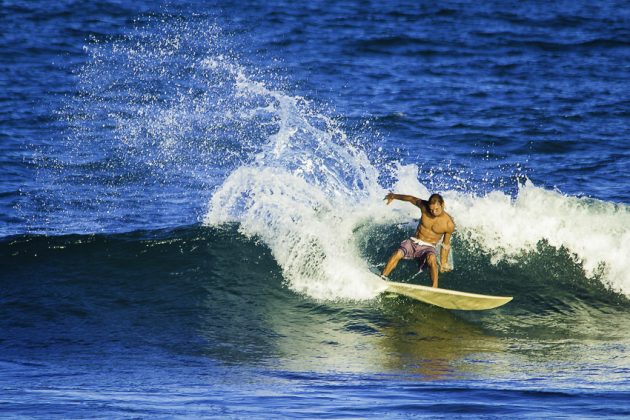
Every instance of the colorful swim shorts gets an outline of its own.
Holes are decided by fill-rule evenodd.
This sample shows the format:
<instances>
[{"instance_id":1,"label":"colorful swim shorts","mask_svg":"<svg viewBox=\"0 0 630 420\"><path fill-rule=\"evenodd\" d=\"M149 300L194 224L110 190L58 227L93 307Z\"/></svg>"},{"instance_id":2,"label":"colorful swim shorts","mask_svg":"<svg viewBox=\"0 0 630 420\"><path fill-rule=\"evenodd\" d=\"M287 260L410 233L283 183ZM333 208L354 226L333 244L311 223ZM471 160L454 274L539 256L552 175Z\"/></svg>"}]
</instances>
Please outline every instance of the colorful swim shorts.
<instances>
[{"instance_id":1,"label":"colorful swim shorts","mask_svg":"<svg viewBox=\"0 0 630 420\"><path fill-rule=\"evenodd\" d=\"M418 240L414 238L409 238L400 243L399 249L403 251L404 254L403 259L408 260L415 260L418 262L419 270L426 268L428 256L432 254L437 257L437 253L436 248L432 245Z\"/></svg>"}]
</instances>

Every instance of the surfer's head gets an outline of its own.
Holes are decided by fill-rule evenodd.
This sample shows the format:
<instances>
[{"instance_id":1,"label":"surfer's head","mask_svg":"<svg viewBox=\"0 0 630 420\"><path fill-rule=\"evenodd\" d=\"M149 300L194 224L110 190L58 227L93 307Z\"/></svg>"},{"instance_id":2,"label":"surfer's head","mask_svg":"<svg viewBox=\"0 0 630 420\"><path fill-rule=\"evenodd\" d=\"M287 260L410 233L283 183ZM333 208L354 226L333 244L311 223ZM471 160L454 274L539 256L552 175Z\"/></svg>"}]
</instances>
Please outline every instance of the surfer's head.
<instances>
[{"instance_id":1,"label":"surfer's head","mask_svg":"<svg viewBox=\"0 0 630 420\"><path fill-rule=\"evenodd\" d=\"M444 207L444 201L443 197L439 194L432 194L429 198L428 203L429 209L432 216L436 217L442 214Z\"/></svg>"}]
</instances>

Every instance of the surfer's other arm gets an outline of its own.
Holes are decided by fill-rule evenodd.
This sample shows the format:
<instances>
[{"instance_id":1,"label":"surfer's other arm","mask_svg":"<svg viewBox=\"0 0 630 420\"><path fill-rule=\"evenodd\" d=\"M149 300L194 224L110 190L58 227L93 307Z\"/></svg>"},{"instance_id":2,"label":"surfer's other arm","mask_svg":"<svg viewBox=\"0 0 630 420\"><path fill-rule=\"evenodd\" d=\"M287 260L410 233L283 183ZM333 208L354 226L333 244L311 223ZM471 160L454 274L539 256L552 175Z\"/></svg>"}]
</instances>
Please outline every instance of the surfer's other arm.
<instances>
[{"instance_id":1,"label":"surfer's other arm","mask_svg":"<svg viewBox=\"0 0 630 420\"><path fill-rule=\"evenodd\" d=\"M450 242L452 234L455 229L455 224L449 216L449 220L447 223L446 232L444 233L443 240L441 247L440 258L440 272L445 272L452 271L453 268L448 264L448 256L450 252L451 244Z\"/></svg>"},{"instance_id":2,"label":"surfer's other arm","mask_svg":"<svg viewBox=\"0 0 630 420\"><path fill-rule=\"evenodd\" d=\"M385 196L386 204L390 204L394 200L404 201L409 202L423 210L426 205L426 201L416 197L410 195L398 194L390 192Z\"/></svg>"}]
</instances>

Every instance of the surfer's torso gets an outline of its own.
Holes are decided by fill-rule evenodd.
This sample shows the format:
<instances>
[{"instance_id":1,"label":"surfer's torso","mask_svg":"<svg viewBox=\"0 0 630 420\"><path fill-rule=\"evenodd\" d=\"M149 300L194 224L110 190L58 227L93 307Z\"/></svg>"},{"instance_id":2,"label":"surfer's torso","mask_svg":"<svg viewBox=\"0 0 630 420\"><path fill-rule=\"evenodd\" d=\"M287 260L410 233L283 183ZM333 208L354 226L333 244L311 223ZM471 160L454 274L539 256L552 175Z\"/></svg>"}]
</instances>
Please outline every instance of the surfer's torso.
<instances>
[{"instance_id":1,"label":"surfer's torso","mask_svg":"<svg viewBox=\"0 0 630 420\"><path fill-rule=\"evenodd\" d=\"M444 212L437 216L432 216L428 210L429 209L421 208L422 212L422 216L415 233L415 237L423 241L436 245L442 238L445 233L452 232L452 230L448 225L453 225L452 219L448 213Z\"/></svg>"}]
</instances>

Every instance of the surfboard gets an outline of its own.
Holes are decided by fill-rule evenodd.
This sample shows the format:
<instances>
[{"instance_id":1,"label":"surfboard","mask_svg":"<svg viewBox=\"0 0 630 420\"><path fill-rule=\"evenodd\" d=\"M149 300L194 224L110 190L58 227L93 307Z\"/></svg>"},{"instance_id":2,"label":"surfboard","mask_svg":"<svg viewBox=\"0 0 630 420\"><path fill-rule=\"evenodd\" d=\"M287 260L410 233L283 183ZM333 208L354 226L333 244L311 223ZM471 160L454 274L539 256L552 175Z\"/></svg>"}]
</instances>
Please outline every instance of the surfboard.
<instances>
[{"instance_id":1,"label":"surfboard","mask_svg":"<svg viewBox=\"0 0 630 420\"><path fill-rule=\"evenodd\" d=\"M429 287L420 285L387 281L383 280L387 285L386 292L396 293L402 295L446 309L469 310L484 310L496 308L505 304L511 301L514 297L509 297L486 295L470 293L446 289Z\"/></svg>"}]
</instances>

